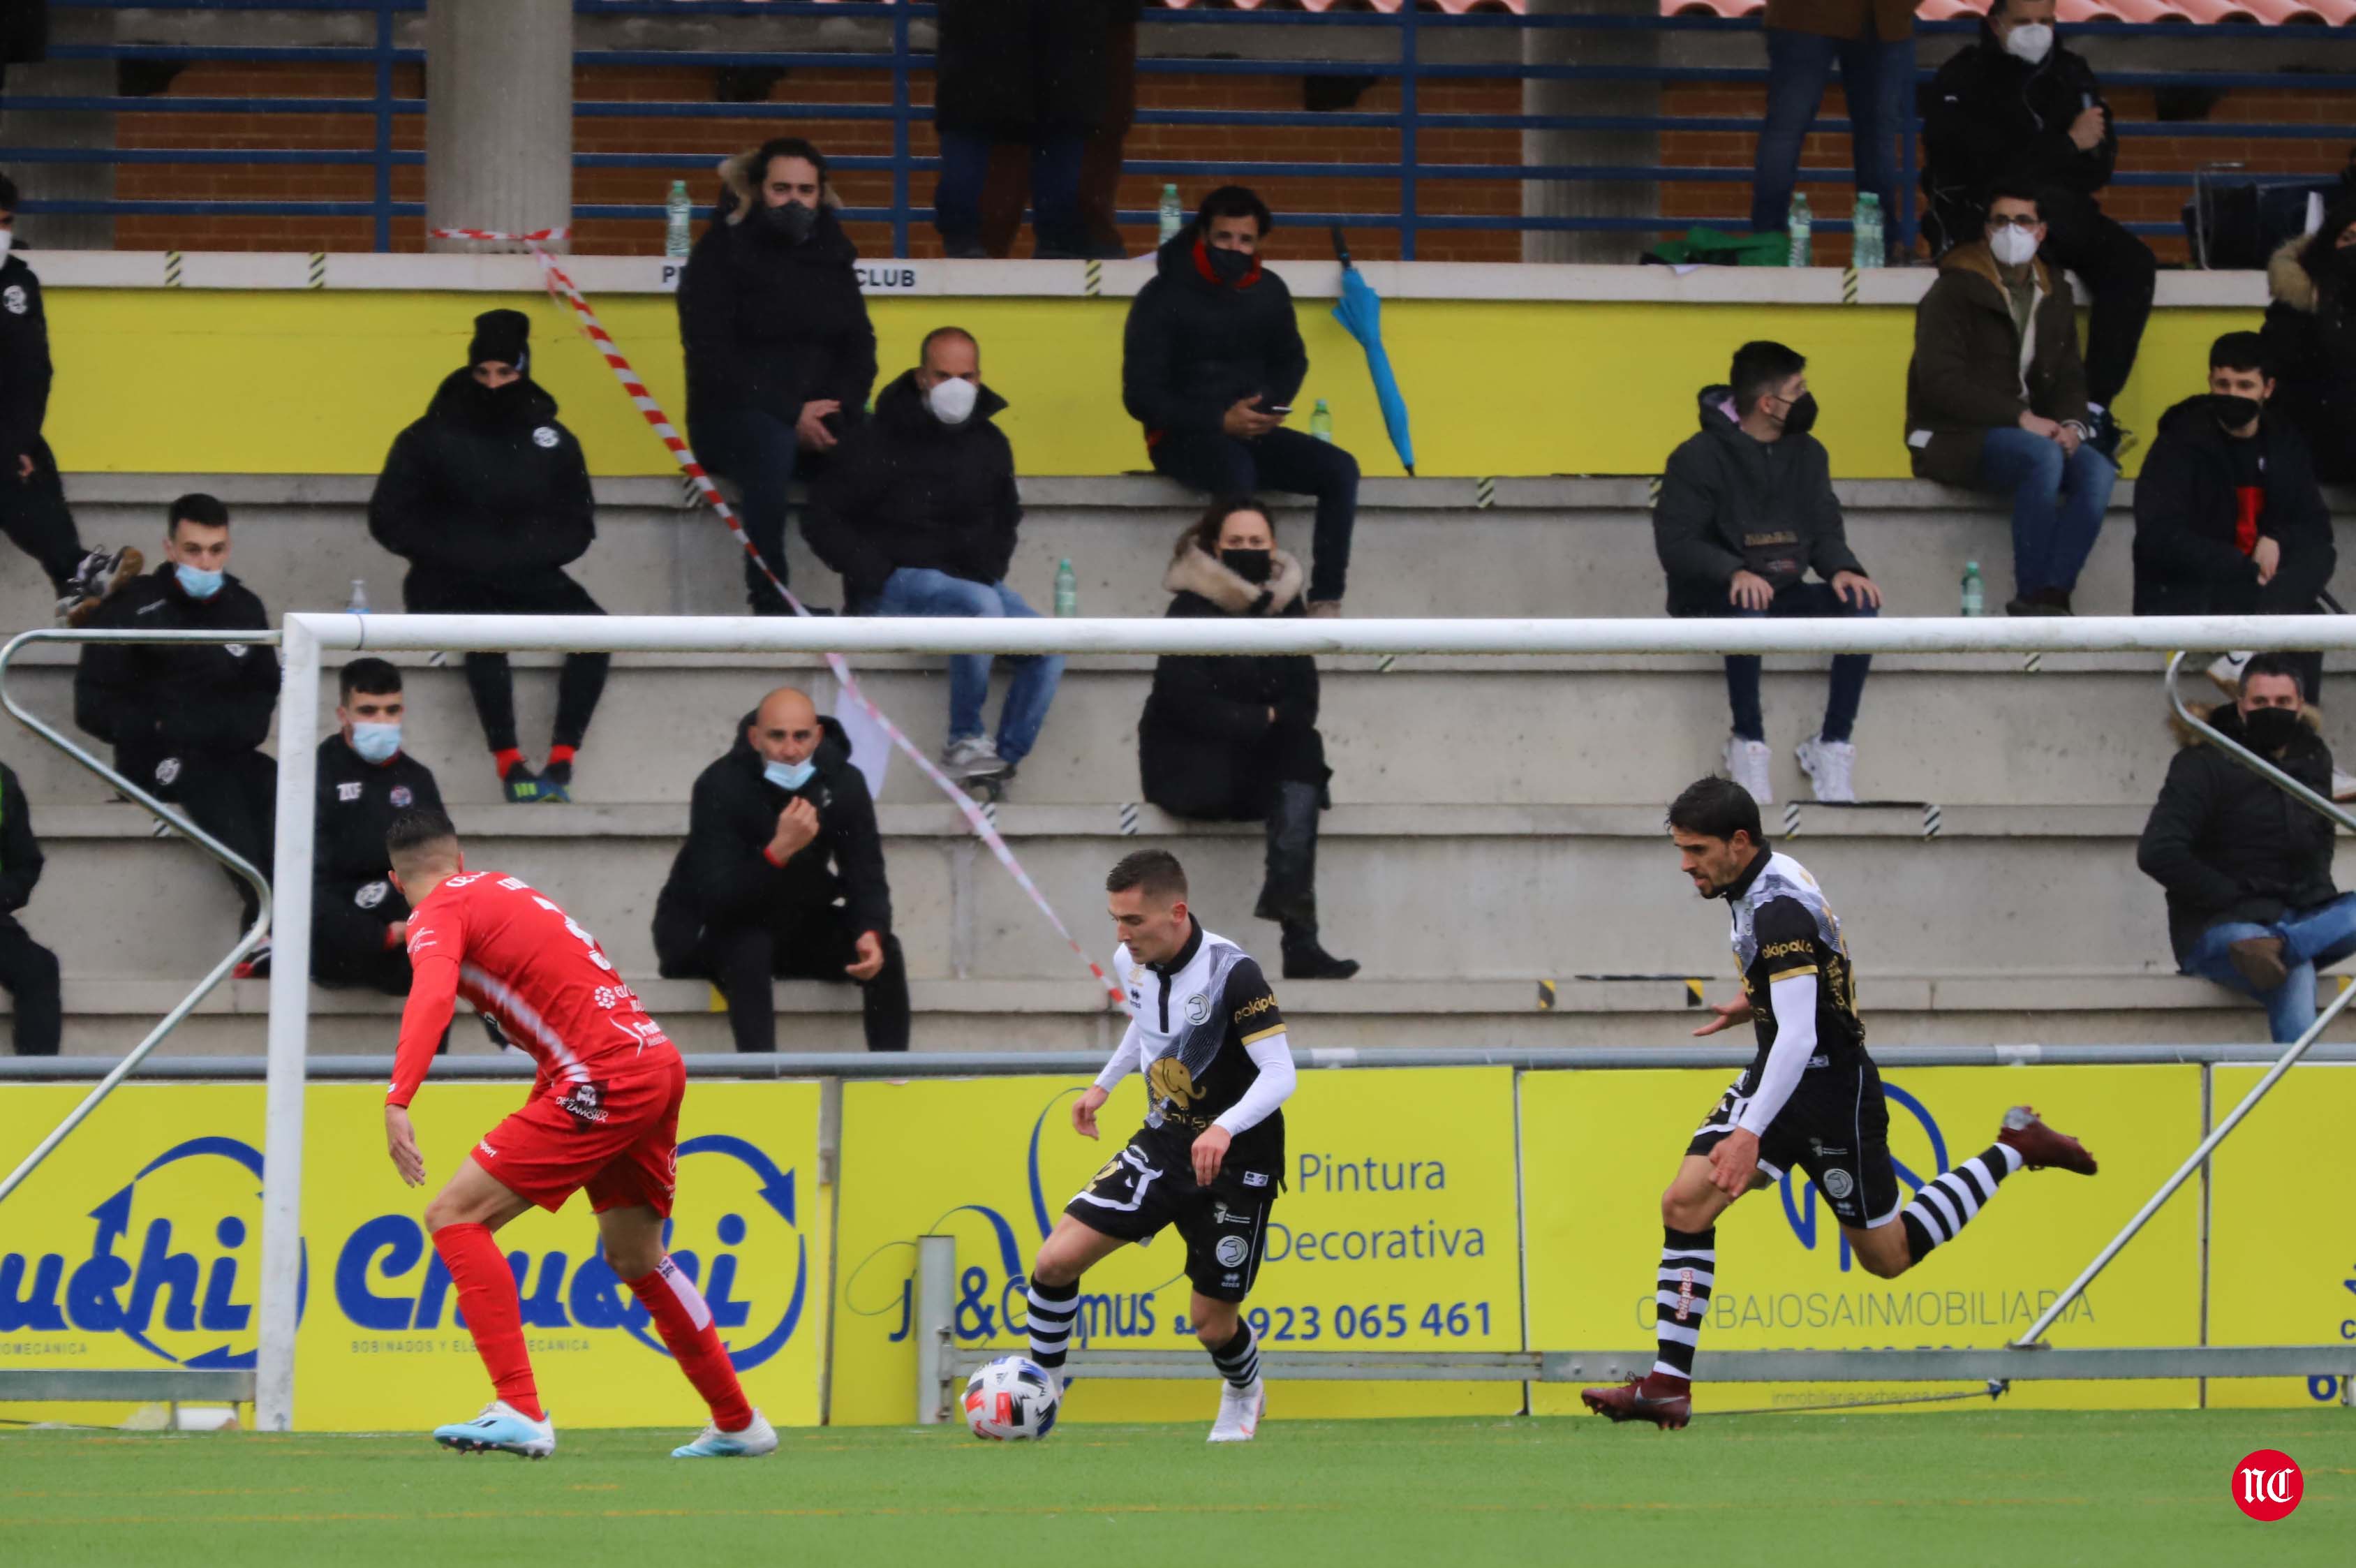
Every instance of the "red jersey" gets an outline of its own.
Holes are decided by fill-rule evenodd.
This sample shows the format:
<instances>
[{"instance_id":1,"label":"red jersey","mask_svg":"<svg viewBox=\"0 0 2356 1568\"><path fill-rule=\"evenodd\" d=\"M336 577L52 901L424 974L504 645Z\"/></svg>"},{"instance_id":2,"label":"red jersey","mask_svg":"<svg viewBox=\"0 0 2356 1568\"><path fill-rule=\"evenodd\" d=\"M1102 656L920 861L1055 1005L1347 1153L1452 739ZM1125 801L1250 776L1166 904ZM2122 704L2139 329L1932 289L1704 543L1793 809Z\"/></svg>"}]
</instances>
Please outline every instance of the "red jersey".
<instances>
[{"instance_id":1,"label":"red jersey","mask_svg":"<svg viewBox=\"0 0 2356 1568\"><path fill-rule=\"evenodd\" d=\"M495 1018L510 1042L531 1055L540 1066L534 1092L560 1091L676 1058L675 1047L641 1004L592 935L519 878L485 871L461 873L441 883L408 918L407 949L414 975L403 1015L388 1104L406 1107L427 1075L458 996Z\"/></svg>"}]
</instances>

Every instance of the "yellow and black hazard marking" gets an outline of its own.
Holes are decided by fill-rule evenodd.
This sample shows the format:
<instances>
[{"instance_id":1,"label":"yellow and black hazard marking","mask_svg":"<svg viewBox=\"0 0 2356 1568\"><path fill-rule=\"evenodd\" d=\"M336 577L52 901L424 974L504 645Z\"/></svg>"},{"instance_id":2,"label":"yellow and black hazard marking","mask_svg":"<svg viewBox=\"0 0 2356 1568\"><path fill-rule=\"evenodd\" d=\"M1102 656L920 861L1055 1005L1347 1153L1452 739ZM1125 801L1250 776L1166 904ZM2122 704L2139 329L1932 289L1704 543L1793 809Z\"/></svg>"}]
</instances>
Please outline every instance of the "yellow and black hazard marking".
<instances>
[{"instance_id":1,"label":"yellow and black hazard marking","mask_svg":"<svg viewBox=\"0 0 2356 1568\"><path fill-rule=\"evenodd\" d=\"M1852 266L1843 269L1841 289L1843 305L1855 305L1858 303L1859 290L1859 275L1857 268Z\"/></svg>"},{"instance_id":2,"label":"yellow and black hazard marking","mask_svg":"<svg viewBox=\"0 0 2356 1568\"><path fill-rule=\"evenodd\" d=\"M1654 476L1648 479L1647 502L1648 506L1658 506L1663 489L1663 478L1659 476Z\"/></svg>"},{"instance_id":3,"label":"yellow and black hazard marking","mask_svg":"<svg viewBox=\"0 0 2356 1568\"><path fill-rule=\"evenodd\" d=\"M1537 1005L1540 1011L1553 1011L1557 1004L1557 985L1552 980L1541 979L1537 982Z\"/></svg>"},{"instance_id":4,"label":"yellow and black hazard marking","mask_svg":"<svg viewBox=\"0 0 2356 1568\"><path fill-rule=\"evenodd\" d=\"M177 250L166 250L164 258L164 287L182 287L182 271L183 263L182 253Z\"/></svg>"},{"instance_id":5,"label":"yellow and black hazard marking","mask_svg":"<svg viewBox=\"0 0 2356 1568\"><path fill-rule=\"evenodd\" d=\"M307 287L314 290L324 289L326 285L327 257L326 252L311 252L308 257Z\"/></svg>"},{"instance_id":6,"label":"yellow and black hazard marking","mask_svg":"<svg viewBox=\"0 0 2356 1568\"><path fill-rule=\"evenodd\" d=\"M1100 296L1102 290L1102 261L1091 259L1086 262L1084 267L1084 295L1091 297Z\"/></svg>"},{"instance_id":7,"label":"yellow and black hazard marking","mask_svg":"<svg viewBox=\"0 0 2356 1568\"><path fill-rule=\"evenodd\" d=\"M1496 482L1494 477L1483 477L1476 479L1475 509L1491 509L1494 503Z\"/></svg>"}]
</instances>

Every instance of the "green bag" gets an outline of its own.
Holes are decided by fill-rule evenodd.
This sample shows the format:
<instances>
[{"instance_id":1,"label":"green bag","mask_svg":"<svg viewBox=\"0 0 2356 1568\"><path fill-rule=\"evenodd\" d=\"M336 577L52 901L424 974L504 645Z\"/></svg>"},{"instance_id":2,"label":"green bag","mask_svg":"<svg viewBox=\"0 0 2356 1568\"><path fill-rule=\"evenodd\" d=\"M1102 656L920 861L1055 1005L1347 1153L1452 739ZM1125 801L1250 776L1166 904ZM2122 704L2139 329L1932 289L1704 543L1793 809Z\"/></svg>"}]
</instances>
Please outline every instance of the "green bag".
<instances>
[{"instance_id":1,"label":"green bag","mask_svg":"<svg viewBox=\"0 0 2356 1568\"><path fill-rule=\"evenodd\" d=\"M1674 265L1697 264L1782 267L1787 263L1790 239L1783 232L1735 233L1698 225L1681 237L1658 242L1644 253L1645 262Z\"/></svg>"}]
</instances>

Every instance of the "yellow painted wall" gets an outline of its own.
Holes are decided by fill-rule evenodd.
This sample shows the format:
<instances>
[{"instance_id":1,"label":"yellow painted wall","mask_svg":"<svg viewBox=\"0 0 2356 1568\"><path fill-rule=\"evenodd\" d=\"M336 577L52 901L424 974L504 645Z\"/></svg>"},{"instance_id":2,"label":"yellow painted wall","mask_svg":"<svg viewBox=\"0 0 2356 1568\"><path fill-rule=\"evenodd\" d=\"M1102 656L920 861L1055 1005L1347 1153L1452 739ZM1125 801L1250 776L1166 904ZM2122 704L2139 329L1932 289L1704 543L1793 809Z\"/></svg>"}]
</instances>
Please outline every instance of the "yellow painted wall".
<instances>
[{"instance_id":1,"label":"yellow painted wall","mask_svg":"<svg viewBox=\"0 0 2356 1568\"><path fill-rule=\"evenodd\" d=\"M397 430L422 411L439 378L462 361L474 314L510 305L533 316L538 377L557 397L600 476L670 473L669 460L564 310L542 296L445 293L58 289L48 296L58 375L48 435L68 471L374 473ZM1841 478L1906 478L1902 407L1912 312L1901 307L1402 301L1385 304L1386 338L1413 413L1420 475L1651 474L1694 427L1694 392L1723 377L1732 348L1750 338L1774 337L1805 352L1823 413L1818 427ZM1026 475L1114 474L1147 466L1138 430L1119 406L1122 299L877 297L871 300L886 378L911 364L924 331L953 321L980 338L986 378L1012 405L1001 419ZM1338 436L1372 477L1398 475L1358 349L1317 301L1302 301L1300 317L1313 361L1297 419L1321 396L1331 402ZM2219 332L2259 324L2256 311L2173 309L2155 313L2120 416L2147 433L2167 405L2200 389L2209 344ZM669 296L637 295L596 299L600 317L675 418L685 419L674 306Z\"/></svg>"}]
</instances>

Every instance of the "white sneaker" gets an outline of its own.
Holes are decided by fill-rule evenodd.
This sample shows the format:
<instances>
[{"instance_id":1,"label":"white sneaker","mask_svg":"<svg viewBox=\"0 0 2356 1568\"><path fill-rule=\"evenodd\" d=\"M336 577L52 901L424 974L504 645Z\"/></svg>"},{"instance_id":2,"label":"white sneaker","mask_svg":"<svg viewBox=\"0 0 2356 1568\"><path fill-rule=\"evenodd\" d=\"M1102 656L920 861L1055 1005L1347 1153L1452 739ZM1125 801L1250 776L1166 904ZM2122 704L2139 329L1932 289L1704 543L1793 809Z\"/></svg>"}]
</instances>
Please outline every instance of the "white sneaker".
<instances>
[{"instance_id":1,"label":"white sneaker","mask_svg":"<svg viewBox=\"0 0 2356 1568\"><path fill-rule=\"evenodd\" d=\"M2254 654L2247 650L2225 652L2207 667L2206 672L2210 680L2228 695L2239 697L2241 675Z\"/></svg>"},{"instance_id":2,"label":"white sneaker","mask_svg":"<svg viewBox=\"0 0 2356 1568\"><path fill-rule=\"evenodd\" d=\"M1853 743L1825 741L1820 735L1803 741L1794 752L1801 770L1812 780L1815 800L1829 803L1856 803L1852 779L1857 750Z\"/></svg>"},{"instance_id":3,"label":"white sneaker","mask_svg":"<svg viewBox=\"0 0 2356 1568\"><path fill-rule=\"evenodd\" d=\"M1724 764L1729 777L1748 790L1762 807L1773 803L1769 774L1772 755L1766 743L1730 735L1724 752Z\"/></svg>"},{"instance_id":4,"label":"white sneaker","mask_svg":"<svg viewBox=\"0 0 2356 1568\"><path fill-rule=\"evenodd\" d=\"M953 777L963 780L984 779L1002 777L1012 771L1012 766L1000 757L991 742L983 737L969 737L950 742L940 756L943 766Z\"/></svg>"},{"instance_id":5,"label":"white sneaker","mask_svg":"<svg viewBox=\"0 0 2356 1568\"><path fill-rule=\"evenodd\" d=\"M1231 1383L1223 1381L1220 1412L1207 1440L1213 1444L1253 1441L1267 1403L1265 1379L1256 1378L1248 1389L1238 1390Z\"/></svg>"},{"instance_id":6,"label":"white sneaker","mask_svg":"<svg viewBox=\"0 0 2356 1568\"><path fill-rule=\"evenodd\" d=\"M2332 771L2330 798L2336 802L2345 802L2356 800L2356 775L2352 775L2335 766Z\"/></svg>"},{"instance_id":7,"label":"white sneaker","mask_svg":"<svg viewBox=\"0 0 2356 1568\"><path fill-rule=\"evenodd\" d=\"M441 1426L433 1434L437 1444L464 1452L504 1451L532 1459L544 1459L552 1454L557 1444L552 1418L534 1422L501 1400L493 1400L474 1420Z\"/></svg>"},{"instance_id":8,"label":"white sneaker","mask_svg":"<svg viewBox=\"0 0 2356 1568\"><path fill-rule=\"evenodd\" d=\"M779 1446L776 1433L758 1409L754 1410L751 1424L739 1432L724 1432L709 1423L697 1439L672 1451L673 1458L751 1457L770 1454Z\"/></svg>"}]
</instances>

